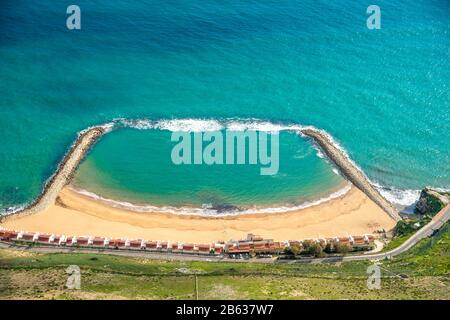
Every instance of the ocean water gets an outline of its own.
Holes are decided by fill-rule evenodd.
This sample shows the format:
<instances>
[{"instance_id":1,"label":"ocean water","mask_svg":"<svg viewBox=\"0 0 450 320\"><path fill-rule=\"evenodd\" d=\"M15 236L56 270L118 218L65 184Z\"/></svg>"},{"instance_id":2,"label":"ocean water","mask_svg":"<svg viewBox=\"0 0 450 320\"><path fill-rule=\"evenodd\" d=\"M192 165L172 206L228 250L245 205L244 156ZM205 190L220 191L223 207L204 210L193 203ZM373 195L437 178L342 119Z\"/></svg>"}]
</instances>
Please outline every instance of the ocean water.
<instances>
[{"instance_id":1,"label":"ocean water","mask_svg":"<svg viewBox=\"0 0 450 320\"><path fill-rule=\"evenodd\" d=\"M425 186L450 188L450 4L447 0L377 1L382 13L381 30L367 30L367 5L359 1L242 1L133 1L77 0L82 16L82 30L66 29L66 4L48 0L35 1L2 1L0 7L0 211L30 202L38 195L79 132L87 127L120 119L139 121L192 119L191 124L200 119L315 126L331 134L365 173L392 201L406 205L414 201L418 190ZM259 176L257 166L174 166L170 161L170 131L147 129L137 125L111 132L103 138L81 165L76 175L75 186L106 198L162 206L228 206L233 207L297 205L323 197L342 188L343 180L308 142L292 132L281 132L280 137L280 172L274 176Z\"/></svg>"}]
</instances>

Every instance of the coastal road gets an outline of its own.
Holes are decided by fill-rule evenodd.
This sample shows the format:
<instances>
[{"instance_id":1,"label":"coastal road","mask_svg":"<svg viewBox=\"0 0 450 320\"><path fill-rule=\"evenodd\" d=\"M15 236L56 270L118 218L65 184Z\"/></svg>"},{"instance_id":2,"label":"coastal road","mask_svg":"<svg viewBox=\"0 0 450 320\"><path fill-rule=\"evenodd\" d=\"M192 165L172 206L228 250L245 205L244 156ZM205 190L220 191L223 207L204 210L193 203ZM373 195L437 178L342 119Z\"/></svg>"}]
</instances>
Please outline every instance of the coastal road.
<instances>
[{"instance_id":1,"label":"coastal road","mask_svg":"<svg viewBox=\"0 0 450 320\"><path fill-rule=\"evenodd\" d=\"M373 260L382 260L388 257L388 259L401 254L407 251L423 239L431 236L445 224L450 219L450 205L448 205L438 213L437 213L429 223L420 229L402 244L398 247L386 252L374 254L350 255L342 257L319 258L296 260L280 260L276 262L279 263L327 263L331 263L339 261L350 261Z\"/></svg>"},{"instance_id":2,"label":"coastal road","mask_svg":"<svg viewBox=\"0 0 450 320\"><path fill-rule=\"evenodd\" d=\"M450 219L450 205L447 205L425 226L420 229L400 246L387 252L372 254L352 255L337 257L320 258L289 260L278 260L267 258L244 260L239 260L233 259L223 256L203 256L191 254L180 254L143 251L120 250L106 249L78 248L47 246L40 245L40 246L31 247L24 245L18 245L0 241L0 248L6 248L15 250L36 252L39 253L82 253L107 254L121 256L138 257L161 260L194 261L211 261L264 263L283 263L287 264L302 263L320 264L321 263L331 263L343 261L380 260L393 257L401 254L407 251L424 238L431 236L445 224Z\"/></svg>"}]
</instances>

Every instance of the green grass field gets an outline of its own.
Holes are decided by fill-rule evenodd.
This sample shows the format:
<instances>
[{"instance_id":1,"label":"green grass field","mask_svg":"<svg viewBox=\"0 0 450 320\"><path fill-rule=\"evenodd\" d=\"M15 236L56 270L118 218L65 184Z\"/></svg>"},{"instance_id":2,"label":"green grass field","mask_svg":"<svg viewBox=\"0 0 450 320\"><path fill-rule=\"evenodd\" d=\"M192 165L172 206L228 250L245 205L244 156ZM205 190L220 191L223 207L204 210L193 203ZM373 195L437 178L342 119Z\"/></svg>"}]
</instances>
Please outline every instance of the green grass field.
<instances>
[{"instance_id":1,"label":"green grass field","mask_svg":"<svg viewBox=\"0 0 450 320\"><path fill-rule=\"evenodd\" d=\"M197 277L199 299L450 299L450 257L449 253L450 233L448 224L433 238L424 240L404 255L388 261L379 262L382 269L381 290L369 290L366 285L367 277L366 270L371 262L351 262L319 265L303 264L290 265L231 262L198 262L164 261L106 255L82 254L38 254L27 251L0 250L0 299L184 299L196 299L195 277ZM67 276L65 270L70 265L78 265L81 269L81 290L70 290L65 288Z\"/></svg>"}]
</instances>

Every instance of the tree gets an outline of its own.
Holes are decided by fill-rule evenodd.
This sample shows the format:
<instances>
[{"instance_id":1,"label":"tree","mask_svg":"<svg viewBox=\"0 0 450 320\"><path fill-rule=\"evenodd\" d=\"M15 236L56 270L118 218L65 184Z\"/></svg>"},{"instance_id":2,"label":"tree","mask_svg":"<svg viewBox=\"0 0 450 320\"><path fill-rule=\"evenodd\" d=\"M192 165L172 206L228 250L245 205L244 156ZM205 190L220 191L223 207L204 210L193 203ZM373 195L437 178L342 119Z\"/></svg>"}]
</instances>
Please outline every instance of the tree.
<instances>
[{"instance_id":1,"label":"tree","mask_svg":"<svg viewBox=\"0 0 450 320\"><path fill-rule=\"evenodd\" d=\"M304 251L309 253L310 251L310 247L312 246L313 242L310 240L304 240L302 244Z\"/></svg>"},{"instance_id":2,"label":"tree","mask_svg":"<svg viewBox=\"0 0 450 320\"><path fill-rule=\"evenodd\" d=\"M324 255L322 246L318 243L313 243L310 247L310 253L312 254L316 257L323 257Z\"/></svg>"},{"instance_id":3,"label":"tree","mask_svg":"<svg viewBox=\"0 0 450 320\"><path fill-rule=\"evenodd\" d=\"M331 252L335 251L335 243L332 242L328 242L325 247L324 250L327 253L333 253Z\"/></svg>"},{"instance_id":4,"label":"tree","mask_svg":"<svg viewBox=\"0 0 450 320\"><path fill-rule=\"evenodd\" d=\"M287 247L284 249L284 253L287 255L299 255L302 251L301 247L297 244L292 244L291 246Z\"/></svg>"},{"instance_id":5,"label":"tree","mask_svg":"<svg viewBox=\"0 0 450 320\"><path fill-rule=\"evenodd\" d=\"M352 248L347 244L337 243L335 247L336 252L338 253L342 253L344 255L351 251Z\"/></svg>"},{"instance_id":6,"label":"tree","mask_svg":"<svg viewBox=\"0 0 450 320\"><path fill-rule=\"evenodd\" d=\"M415 221L407 222L403 220L400 220L396 225L394 229L394 232L396 236L406 235L411 233L414 232L413 223L414 225Z\"/></svg>"}]
</instances>

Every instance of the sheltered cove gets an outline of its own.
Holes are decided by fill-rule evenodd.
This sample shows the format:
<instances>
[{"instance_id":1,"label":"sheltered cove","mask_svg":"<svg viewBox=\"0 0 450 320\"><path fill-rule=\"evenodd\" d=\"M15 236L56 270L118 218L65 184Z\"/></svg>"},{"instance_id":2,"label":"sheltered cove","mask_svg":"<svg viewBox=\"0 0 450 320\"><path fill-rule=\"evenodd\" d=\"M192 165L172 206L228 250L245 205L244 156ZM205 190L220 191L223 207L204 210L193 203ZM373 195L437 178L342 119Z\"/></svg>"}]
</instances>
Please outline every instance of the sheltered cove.
<instances>
[{"instance_id":1,"label":"sheltered cove","mask_svg":"<svg viewBox=\"0 0 450 320\"><path fill-rule=\"evenodd\" d=\"M15 218L43 211L56 202L58 195L62 190L64 186L70 182L77 167L89 150L98 140L103 135L110 131L110 125L91 127L81 132L69 151L62 160L55 173L48 181L39 197L29 205L23 209L2 217L2 222ZM300 129L301 133L310 138L324 151L327 156L339 169L344 176L388 214L393 220L398 221L401 219L397 211L371 184L367 178L351 161L344 152L336 147L329 136L324 132L315 128L310 127Z\"/></svg>"}]
</instances>

